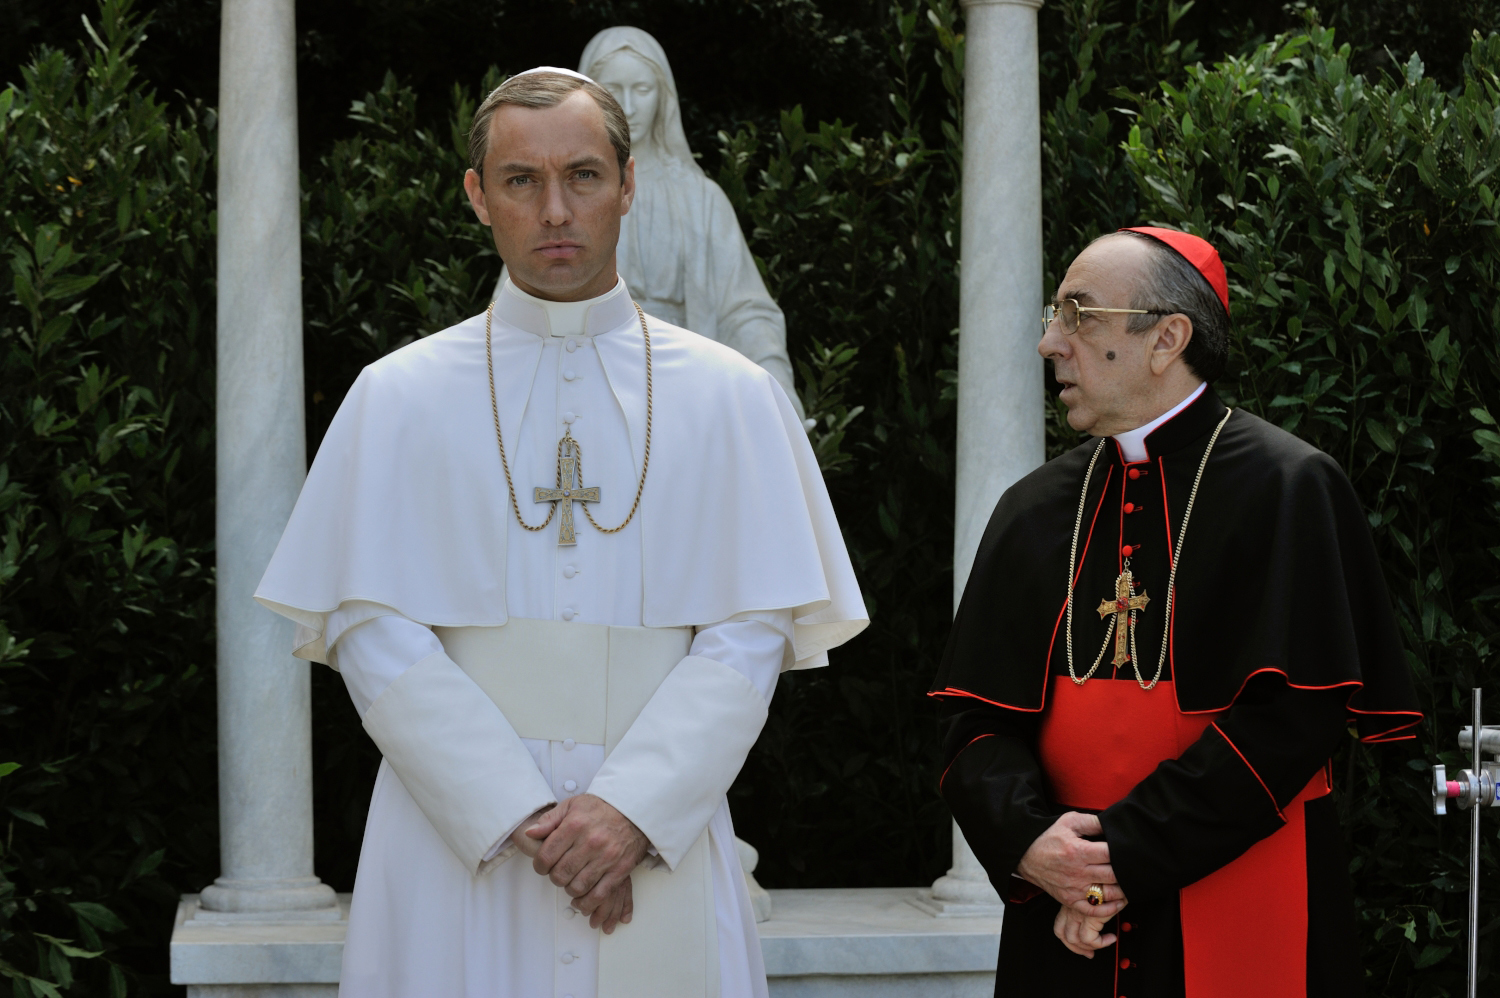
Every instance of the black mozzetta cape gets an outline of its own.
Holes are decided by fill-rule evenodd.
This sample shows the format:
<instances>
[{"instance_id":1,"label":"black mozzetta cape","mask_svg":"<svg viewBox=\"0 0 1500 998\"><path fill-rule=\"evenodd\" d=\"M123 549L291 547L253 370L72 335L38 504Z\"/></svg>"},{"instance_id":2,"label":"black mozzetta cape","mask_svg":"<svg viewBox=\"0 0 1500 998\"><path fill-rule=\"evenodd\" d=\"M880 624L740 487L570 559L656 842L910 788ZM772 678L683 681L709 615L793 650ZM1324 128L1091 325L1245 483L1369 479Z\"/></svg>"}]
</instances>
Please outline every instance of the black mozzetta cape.
<instances>
[{"instance_id":1,"label":"black mozzetta cape","mask_svg":"<svg viewBox=\"0 0 1500 998\"><path fill-rule=\"evenodd\" d=\"M1283 812L1327 763L1352 720L1366 742L1406 739L1420 718L1387 593L1360 503L1340 469L1327 455L1247 412L1235 411L1220 433L1202 478L1178 568L1173 619L1161 687L1185 714L1213 713L1216 720L1179 758L1166 760L1101 816L1114 870L1131 903L1109 928L1121 941L1088 961L1069 952L1051 934L1058 904L1012 875L1027 847L1064 811L1039 760L1038 741L1052 683L1068 684L1065 608L1069 550L1087 466L1099 441L1090 441L1027 476L1004 494L982 539L932 695L942 699L948 719L940 790L1007 906L996 995L1181 996L1184 992L1180 891L1232 862L1286 824ZM1096 608L1113 593L1127 545L1137 585L1152 601L1138 616L1136 650L1148 681L1160 660L1171 553L1202 456L1226 409L1211 388L1146 439L1149 461L1126 465L1114 441L1104 441L1084 505L1073 627L1074 667L1081 677L1093 664L1107 633ZM1331 795L1305 802L1307 996L1344 996L1362 991L1350 887ZM1093 682L1137 685L1131 665L1114 668L1112 640ZM1122 744L1097 744L1099 757L1130 749Z\"/></svg>"},{"instance_id":2,"label":"black mozzetta cape","mask_svg":"<svg viewBox=\"0 0 1500 998\"><path fill-rule=\"evenodd\" d=\"M1294 436L1242 410L1235 412L1218 438L1200 486L1176 580L1176 605L1165 677L1174 679L1179 708L1189 713L1230 707L1252 675L1278 673L1294 688L1347 688L1348 710L1365 742L1404 737L1420 718L1382 575L1359 500L1334 460ZM1004 493L982 538L932 694L1033 712L1043 710L1054 643L1063 649L1069 548L1086 468L1097 441L1090 441L1036 470ZM1151 460L1127 469L1115 443L1107 440L1095 468L1078 545L1083 567L1075 602L1074 643L1079 675L1094 663L1104 630L1093 607L1112 594L1123 544L1134 543L1133 569L1157 603L1141 616L1137 633L1142 672L1149 678L1158 660L1169 554L1205 447L1226 409L1210 386L1195 402L1146 438ZM1123 478L1138 509L1127 513L1104 502L1106 491L1118 497Z\"/></svg>"}]
</instances>

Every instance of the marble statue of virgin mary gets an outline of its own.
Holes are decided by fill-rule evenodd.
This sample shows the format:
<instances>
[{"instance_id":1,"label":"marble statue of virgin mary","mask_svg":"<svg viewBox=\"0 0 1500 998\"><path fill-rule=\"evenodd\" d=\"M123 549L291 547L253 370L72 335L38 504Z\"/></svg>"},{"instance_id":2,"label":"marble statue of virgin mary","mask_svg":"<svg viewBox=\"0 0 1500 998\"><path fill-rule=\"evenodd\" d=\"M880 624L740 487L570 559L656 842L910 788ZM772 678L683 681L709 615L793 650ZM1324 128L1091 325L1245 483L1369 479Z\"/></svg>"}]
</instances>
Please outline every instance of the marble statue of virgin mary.
<instances>
[{"instance_id":1,"label":"marble statue of virgin mary","mask_svg":"<svg viewBox=\"0 0 1500 998\"><path fill-rule=\"evenodd\" d=\"M787 349L785 316L765 287L727 196L701 169L687 144L674 78L663 48L654 37L639 28L620 26L601 31L586 45L578 70L611 91L628 115L638 192L629 213L623 218L617 256L620 273L645 312L731 346L771 374L781 384L799 415L803 414Z\"/></svg>"}]
</instances>

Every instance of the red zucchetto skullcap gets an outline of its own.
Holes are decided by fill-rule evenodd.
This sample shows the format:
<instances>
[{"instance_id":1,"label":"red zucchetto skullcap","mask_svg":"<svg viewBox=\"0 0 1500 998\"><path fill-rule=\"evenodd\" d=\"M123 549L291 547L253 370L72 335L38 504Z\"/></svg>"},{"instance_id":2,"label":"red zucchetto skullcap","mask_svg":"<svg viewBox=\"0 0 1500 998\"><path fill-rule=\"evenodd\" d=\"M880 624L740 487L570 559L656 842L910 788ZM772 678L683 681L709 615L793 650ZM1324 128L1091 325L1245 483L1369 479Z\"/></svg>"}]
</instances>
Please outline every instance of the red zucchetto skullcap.
<instances>
[{"instance_id":1,"label":"red zucchetto skullcap","mask_svg":"<svg viewBox=\"0 0 1500 998\"><path fill-rule=\"evenodd\" d=\"M1120 230L1138 233L1155 239L1173 249L1202 275L1217 295L1227 314L1229 310L1227 275L1221 258L1211 244L1199 237L1180 231L1154 227L1127 227Z\"/></svg>"}]
</instances>

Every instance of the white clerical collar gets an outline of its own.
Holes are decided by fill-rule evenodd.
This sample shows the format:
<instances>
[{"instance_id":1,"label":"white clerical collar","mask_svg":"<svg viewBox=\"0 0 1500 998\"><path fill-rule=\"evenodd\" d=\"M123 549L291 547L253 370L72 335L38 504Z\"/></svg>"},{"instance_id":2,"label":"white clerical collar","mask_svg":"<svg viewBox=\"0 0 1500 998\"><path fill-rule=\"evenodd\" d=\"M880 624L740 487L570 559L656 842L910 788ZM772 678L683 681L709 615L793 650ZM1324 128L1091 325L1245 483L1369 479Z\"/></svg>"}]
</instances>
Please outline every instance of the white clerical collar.
<instances>
[{"instance_id":1,"label":"white clerical collar","mask_svg":"<svg viewBox=\"0 0 1500 998\"><path fill-rule=\"evenodd\" d=\"M521 290L507 277L495 302L495 318L539 337L591 336L610 332L636 317L635 308L623 279L618 279L613 289L603 295L587 300L572 302L551 301L535 297Z\"/></svg>"},{"instance_id":2,"label":"white clerical collar","mask_svg":"<svg viewBox=\"0 0 1500 998\"><path fill-rule=\"evenodd\" d=\"M1152 432L1184 410L1206 390L1208 383L1202 382L1189 396L1165 413L1141 427L1113 436L1126 463L1133 463L1149 460L1149 455L1146 445L1146 439Z\"/></svg>"}]
</instances>

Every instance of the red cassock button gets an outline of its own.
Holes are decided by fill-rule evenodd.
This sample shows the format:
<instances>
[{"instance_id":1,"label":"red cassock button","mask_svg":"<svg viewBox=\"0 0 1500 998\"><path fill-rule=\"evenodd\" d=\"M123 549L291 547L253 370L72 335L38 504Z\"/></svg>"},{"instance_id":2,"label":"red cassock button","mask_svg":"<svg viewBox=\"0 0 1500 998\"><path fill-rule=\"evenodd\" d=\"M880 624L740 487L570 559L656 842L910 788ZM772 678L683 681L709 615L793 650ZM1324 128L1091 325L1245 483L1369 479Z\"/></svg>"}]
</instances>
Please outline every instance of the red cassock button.
<instances>
[{"instance_id":1,"label":"red cassock button","mask_svg":"<svg viewBox=\"0 0 1500 998\"><path fill-rule=\"evenodd\" d=\"M1124 922L1121 926L1122 932L1128 932L1132 931L1134 927L1132 923Z\"/></svg>"},{"instance_id":2,"label":"red cassock button","mask_svg":"<svg viewBox=\"0 0 1500 998\"><path fill-rule=\"evenodd\" d=\"M1128 472L1128 477L1133 480L1138 479L1142 476L1143 472L1141 469L1131 468Z\"/></svg>"},{"instance_id":3,"label":"red cassock button","mask_svg":"<svg viewBox=\"0 0 1500 998\"><path fill-rule=\"evenodd\" d=\"M1121 552L1123 556L1128 558L1133 554L1134 548L1130 545L1126 545L1121 548Z\"/></svg>"},{"instance_id":4,"label":"red cassock button","mask_svg":"<svg viewBox=\"0 0 1500 998\"><path fill-rule=\"evenodd\" d=\"M1120 967L1123 969L1128 969L1131 965L1131 961L1127 958L1120 960Z\"/></svg>"},{"instance_id":5,"label":"red cassock button","mask_svg":"<svg viewBox=\"0 0 1500 998\"><path fill-rule=\"evenodd\" d=\"M1125 513L1132 513L1136 511L1137 507L1132 503L1126 502L1123 507Z\"/></svg>"}]
</instances>

